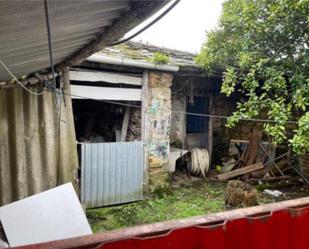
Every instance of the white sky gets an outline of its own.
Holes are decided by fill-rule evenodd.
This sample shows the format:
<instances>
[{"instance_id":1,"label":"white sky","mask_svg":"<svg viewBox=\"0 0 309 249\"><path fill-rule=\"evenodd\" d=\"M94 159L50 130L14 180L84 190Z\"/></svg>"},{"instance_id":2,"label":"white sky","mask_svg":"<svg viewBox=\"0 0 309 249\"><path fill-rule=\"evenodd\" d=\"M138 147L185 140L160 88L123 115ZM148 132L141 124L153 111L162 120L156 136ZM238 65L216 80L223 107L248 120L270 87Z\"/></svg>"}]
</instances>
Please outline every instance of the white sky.
<instances>
[{"instance_id":1,"label":"white sky","mask_svg":"<svg viewBox=\"0 0 309 249\"><path fill-rule=\"evenodd\" d=\"M199 52L200 49L205 38L205 31L209 31L215 27L218 21L221 11L223 0L181 0L181 2L165 16L151 27L132 40L146 42L154 45L181 50L193 52ZM133 33L146 23L158 16L162 11L161 11L129 33L128 35Z\"/></svg>"}]
</instances>

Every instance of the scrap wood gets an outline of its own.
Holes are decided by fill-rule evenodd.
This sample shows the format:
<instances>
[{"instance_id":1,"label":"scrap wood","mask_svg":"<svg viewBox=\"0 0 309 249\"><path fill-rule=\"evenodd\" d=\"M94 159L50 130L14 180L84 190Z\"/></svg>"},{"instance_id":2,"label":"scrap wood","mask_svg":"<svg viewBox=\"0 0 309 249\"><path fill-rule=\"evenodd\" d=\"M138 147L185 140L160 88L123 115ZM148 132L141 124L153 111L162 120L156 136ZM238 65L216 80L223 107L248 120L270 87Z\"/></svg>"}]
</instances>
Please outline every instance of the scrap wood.
<instances>
[{"instance_id":1,"label":"scrap wood","mask_svg":"<svg viewBox=\"0 0 309 249\"><path fill-rule=\"evenodd\" d=\"M265 166L261 163L256 163L258 164L255 164L244 167L234 170L233 171L218 175L217 178L221 181L227 180L237 176L244 175L244 174L249 173L258 170L265 168L263 167Z\"/></svg>"},{"instance_id":2,"label":"scrap wood","mask_svg":"<svg viewBox=\"0 0 309 249\"><path fill-rule=\"evenodd\" d=\"M125 142L126 140L129 124L130 112L130 107L128 106L126 106L125 113L123 119L122 127L121 132L121 142Z\"/></svg>"},{"instance_id":3,"label":"scrap wood","mask_svg":"<svg viewBox=\"0 0 309 249\"><path fill-rule=\"evenodd\" d=\"M289 166L288 161L282 158L281 160L276 162L276 166L273 164L269 167L275 175L282 174L279 172L279 168L280 170L284 175L284 171L285 172L291 169L290 164Z\"/></svg>"},{"instance_id":4,"label":"scrap wood","mask_svg":"<svg viewBox=\"0 0 309 249\"><path fill-rule=\"evenodd\" d=\"M275 158L276 159L271 159L270 155L269 154L261 143L259 143L260 148L266 153L264 154L268 154L267 155L270 160L269 163L273 163L276 168L280 173L283 177L284 175L284 174L281 170L279 166L277 165L275 161L277 159Z\"/></svg>"},{"instance_id":5,"label":"scrap wood","mask_svg":"<svg viewBox=\"0 0 309 249\"><path fill-rule=\"evenodd\" d=\"M250 165L254 163L256 159L258 153L259 145L262 139L262 130L257 129L253 129L251 138L247 149L244 156L244 165Z\"/></svg>"},{"instance_id":6,"label":"scrap wood","mask_svg":"<svg viewBox=\"0 0 309 249\"><path fill-rule=\"evenodd\" d=\"M309 185L309 179L306 178L308 177L306 177L294 166L289 162L288 163L293 170L302 178L307 185Z\"/></svg>"},{"instance_id":7,"label":"scrap wood","mask_svg":"<svg viewBox=\"0 0 309 249\"><path fill-rule=\"evenodd\" d=\"M247 174L251 175L250 176L250 178L261 178L265 176L269 173L269 169L265 168L264 169L258 170ZM265 165L263 166L265 167Z\"/></svg>"},{"instance_id":8,"label":"scrap wood","mask_svg":"<svg viewBox=\"0 0 309 249\"><path fill-rule=\"evenodd\" d=\"M224 163L223 162L223 166L221 170L222 173L230 172L238 163L240 161L237 161L233 158L231 158L231 159Z\"/></svg>"},{"instance_id":9,"label":"scrap wood","mask_svg":"<svg viewBox=\"0 0 309 249\"><path fill-rule=\"evenodd\" d=\"M300 178L298 177L283 176L280 176L276 177L272 177L256 178L251 178L246 180L247 183L252 184L256 184L260 182L266 183L271 183L281 181L286 181L295 182L299 181Z\"/></svg>"}]
</instances>

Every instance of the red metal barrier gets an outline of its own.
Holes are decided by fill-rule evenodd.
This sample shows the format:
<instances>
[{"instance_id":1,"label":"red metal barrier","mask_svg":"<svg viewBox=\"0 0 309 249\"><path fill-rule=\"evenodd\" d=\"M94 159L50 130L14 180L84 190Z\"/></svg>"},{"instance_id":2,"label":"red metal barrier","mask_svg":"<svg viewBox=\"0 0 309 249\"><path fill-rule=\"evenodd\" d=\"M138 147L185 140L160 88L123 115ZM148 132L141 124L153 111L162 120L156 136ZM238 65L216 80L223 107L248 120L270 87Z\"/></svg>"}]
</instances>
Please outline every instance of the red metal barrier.
<instances>
[{"instance_id":1,"label":"red metal barrier","mask_svg":"<svg viewBox=\"0 0 309 249\"><path fill-rule=\"evenodd\" d=\"M158 223L123 229L104 233L67 240L51 242L37 245L26 246L21 248L87 248L110 249L155 249L159 248L174 249L266 249L309 249L309 197L300 199L243 209L234 210L206 216Z\"/></svg>"},{"instance_id":2,"label":"red metal barrier","mask_svg":"<svg viewBox=\"0 0 309 249\"><path fill-rule=\"evenodd\" d=\"M101 249L152 249L160 248L179 249L195 249L199 248L232 249L289 249L293 248L298 249L309 249L309 205L299 209L290 209L279 211L262 213L238 219L221 222L218 224L211 223L184 228L165 231L159 234L148 234L128 239L105 243L96 248Z\"/></svg>"}]
</instances>

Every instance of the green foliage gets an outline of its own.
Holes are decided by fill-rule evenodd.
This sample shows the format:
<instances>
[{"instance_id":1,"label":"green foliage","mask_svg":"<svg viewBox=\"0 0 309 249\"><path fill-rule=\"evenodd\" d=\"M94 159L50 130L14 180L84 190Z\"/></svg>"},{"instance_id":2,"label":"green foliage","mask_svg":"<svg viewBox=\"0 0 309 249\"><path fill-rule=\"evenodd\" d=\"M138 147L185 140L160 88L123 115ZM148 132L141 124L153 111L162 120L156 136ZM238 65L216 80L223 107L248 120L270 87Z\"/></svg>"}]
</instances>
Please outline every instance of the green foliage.
<instances>
[{"instance_id":1,"label":"green foliage","mask_svg":"<svg viewBox=\"0 0 309 249\"><path fill-rule=\"evenodd\" d=\"M306 113L306 114L299 119L299 123L298 127L300 127L296 131L293 138L290 142L294 145L293 149L296 151L299 151L304 154L307 151L309 151L309 112Z\"/></svg>"},{"instance_id":2,"label":"green foliage","mask_svg":"<svg viewBox=\"0 0 309 249\"><path fill-rule=\"evenodd\" d=\"M298 153L304 153L309 150L308 141L309 133L308 129L309 85L308 73L309 57L308 43L309 39L308 27L309 13L309 0L227 0L223 6L223 10L218 27L207 34L207 40L195 61L207 72L211 73L216 68L221 68L225 70L221 92L229 96L238 90L244 97L243 101L239 102L236 110L228 120L227 126L232 127L241 119L255 118L267 113L267 118L277 122L264 124L264 130L272 139L275 144L282 143L288 139L287 130L287 120L294 120L299 121L297 129L295 129L293 138L289 140L294 151Z\"/></svg>"},{"instance_id":3,"label":"green foliage","mask_svg":"<svg viewBox=\"0 0 309 249\"><path fill-rule=\"evenodd\" d=\"M170 56L159 52L155 52L152 61L157 64L168 64L170 61Z\"/></svg>"}]
</instances>

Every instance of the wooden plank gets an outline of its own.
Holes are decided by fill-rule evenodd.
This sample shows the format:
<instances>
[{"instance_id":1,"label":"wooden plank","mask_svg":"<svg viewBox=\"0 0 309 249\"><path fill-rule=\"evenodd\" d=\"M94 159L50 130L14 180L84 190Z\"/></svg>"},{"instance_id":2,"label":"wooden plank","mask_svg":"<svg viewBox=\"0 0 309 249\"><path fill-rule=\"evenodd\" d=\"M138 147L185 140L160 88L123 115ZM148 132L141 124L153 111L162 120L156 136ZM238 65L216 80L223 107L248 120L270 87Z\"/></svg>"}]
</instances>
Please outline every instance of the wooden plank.
<instances>
[{"instance_id":1,"label":"wooden plank","mask_svg":"<svg viewBox=\"0 0 309 249\"><path fill-rule=\"evenodd\" d=\"M255 171L261 169L265 168L264 167L262 163L258 163L256 164L255 164L240 168L223 174L218 175L217 178L221 181L227 180L232 178L238 176Z\"/></svg>"},{"instance_id":2,"label":"wooden plank","mask_svg":"<svg viewBox=\"0 0 309 249\"><path fill-rule=\"evenodd\" d=\"M266 150L262 144L263 143L259 143L259 146L264 152L268 157L271 163L272 161L274 165L281 175L282 176L284 176L284 174L281 170L279 166L276 164L275 160L272 160L269 154Z\"/></svg>"},{"instance_id":3,"label":"wooden plank","mask_svg":"<svg viewBox=\"0 0 309 249\"><path fill-rule=\"evenodd\" d=\"M235 139L231 139L230 142L238 143L242 143L247 144L251 141L247 140L241 140Z\"/></svg>"},{"instance_id":4,"label":"wooden plank","mask_svg":"<svg viewBox=\"0 0 309 249\"><path fill-rule=\"evenodd\" d=\"M122 84L136 85L141 86L142 84L142 78L140 77L129 76L116 73L102 72L79 71L70 71L70 80L75 81L96 82L105 82L109 83L118 84L124 83Z\"/></svg>"},{"instance_id":5,"label":"wooden plank","mask_svg":"<svg viewBox=\"0 0 309 249\"><path fill-rule=\"evenodd\" d=\"M121 134L121 142L127 141L126 140L127 132L129 123L130 111L130 107L128 106L126 106L126 108L123 120Z\"/></svg>"},{"instance_id":6,"label":"wooden plank","mask_svg":"<svg viewBox=\"0 0 309 249\"><path fill-rule=\"evenodd\" d=\"M213 118L211 117L209 117L208 124L208 143L209 161L210 166L212 163L212 158L213 140ZM209 106L208 110L209 114L212 114L213 97L211 94L209 97Z\"/></svg>"},{"instance_id":7,"label":"wooden plank","mask_svg":"<svg viewBox=\"0 0 309 249\"><path fill-rule=\"evenodd\" d=\"M111 100L132 101L141 101L141 89L124 88L102 87L83 86L81 85L71 85L71 94L73 99L88 99L107 100Z\"/></svg>"},{"instance_id":8,"label":"wooden plank","mask_svg":"<svg viewBox=\"0 0 309 249\"><path fill-rule=\"evenodd\" d=\"M246 151L244 159L244 165L251 165L255 162L257 155L259 147L259 143L261 142L262 136L262 130L261 130L258 128L254 127L252 131L252 135L251 136L249 145L247 150Z\"/></svg>"}]
</instances>

